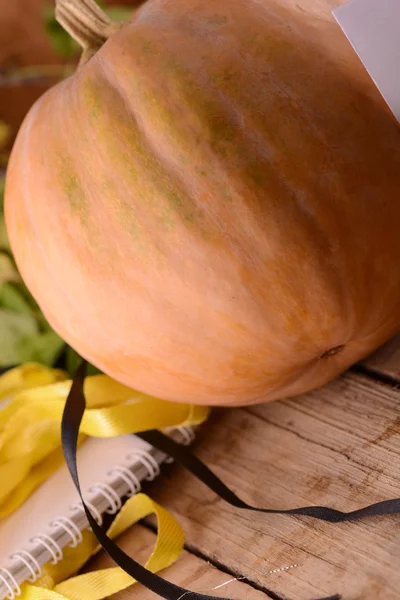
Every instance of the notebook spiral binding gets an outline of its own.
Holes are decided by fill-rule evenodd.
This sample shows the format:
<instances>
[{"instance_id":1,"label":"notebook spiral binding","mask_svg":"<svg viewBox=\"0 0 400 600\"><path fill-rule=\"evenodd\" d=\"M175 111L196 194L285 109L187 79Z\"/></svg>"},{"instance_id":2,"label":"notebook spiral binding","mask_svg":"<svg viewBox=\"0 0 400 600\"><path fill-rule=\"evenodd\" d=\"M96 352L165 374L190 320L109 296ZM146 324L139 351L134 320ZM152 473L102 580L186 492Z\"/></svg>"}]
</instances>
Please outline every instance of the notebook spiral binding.
<instances>
[{"instance_id":1,"label":"notebook spiral binding","mask_svg":"<svg viewBox=\"0 0 400 600\"><path fill-rule=\"evenodd\" d=\"M89 528L88 522L81 503L79 502L70 507L71 513L69 517L63 516L52 520L49 525L50 533L41 533L31 538L30 543L35 548L31 551L24 549L10 555L11 566L7 568L0 568L0 600L4 599L13 600L21 594L21 584L28 581L34 583L42 576L42 567L46 564L56 564L62 560L64 555L63 550L67 547L76 548L83 539L82 531ZM92 484L88 490L89 498L84 500L100 527L103 523L103 514L117 514L122 506L122 498L131 497L140 491L142 487L142 481L153 481L160 473L160 464L173 462L164 454L152 448L148 450L136 449L128 453L124 459L125 464L118 464L107 472L108 482L99 482ZM191 444L195 438L194 428L190 427L180 427L172 430L168 433L176 441L185 445Z\"/></svg>"}]
</instances>

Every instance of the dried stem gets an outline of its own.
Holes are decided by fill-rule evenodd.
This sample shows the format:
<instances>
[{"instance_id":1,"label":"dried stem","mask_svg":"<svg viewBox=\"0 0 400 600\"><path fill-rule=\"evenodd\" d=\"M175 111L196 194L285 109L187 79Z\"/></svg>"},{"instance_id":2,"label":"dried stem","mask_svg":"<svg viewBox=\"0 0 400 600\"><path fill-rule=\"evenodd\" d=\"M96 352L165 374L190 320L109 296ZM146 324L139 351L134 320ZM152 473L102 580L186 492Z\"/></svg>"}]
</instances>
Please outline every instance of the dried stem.
<instances>
[{"instance_id":1,"label":"dried stem","mask_svg":"<svg viewBox=\"0 0 400 600\"><path fill-rule=\"evenodd\" d=\"M105 42L113 34L121 27L121 23L114 23L103 11L94 0L56 0L56 19L60 24L82 48L83 52L80 64L83 64L89 60Z\"/></svg>"}]
</instances>

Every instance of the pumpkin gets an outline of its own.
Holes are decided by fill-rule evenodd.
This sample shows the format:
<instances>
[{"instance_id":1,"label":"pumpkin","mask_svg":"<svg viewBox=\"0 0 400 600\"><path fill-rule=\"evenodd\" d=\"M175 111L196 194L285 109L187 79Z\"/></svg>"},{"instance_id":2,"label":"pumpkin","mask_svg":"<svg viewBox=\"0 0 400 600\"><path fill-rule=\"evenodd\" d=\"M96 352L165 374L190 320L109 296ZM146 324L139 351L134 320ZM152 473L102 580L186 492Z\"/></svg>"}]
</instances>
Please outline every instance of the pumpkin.
<instances>
[{"instance_id":1,"label":"pumpkin","mask_svg":"<svg viewBox=\"0 0 400 600\"><path fill-rule=\"evenodd\" d=\"M220 405L243 405L296 395L324 384L400 330L400 133L397 123L330 13L327 3L305 0L295 3L266 0L147 0L124 25L113 25L91 0L58 0L58 19L85 48L78 72L46 93L32 108L19 132L6 177L6 217L10 239L20 271L51 325L74 348L103 371L128 386L169 400Z\"/></svg>"}]
</instances>

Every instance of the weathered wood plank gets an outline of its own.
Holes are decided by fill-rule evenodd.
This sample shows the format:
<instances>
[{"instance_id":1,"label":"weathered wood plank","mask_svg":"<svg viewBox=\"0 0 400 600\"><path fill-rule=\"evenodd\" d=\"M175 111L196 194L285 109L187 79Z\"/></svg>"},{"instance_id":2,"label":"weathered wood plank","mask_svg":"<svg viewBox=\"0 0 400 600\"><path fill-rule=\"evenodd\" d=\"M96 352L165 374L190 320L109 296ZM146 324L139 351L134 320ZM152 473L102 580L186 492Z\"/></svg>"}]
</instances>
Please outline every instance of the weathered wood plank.
<instances>
[{"instance_id":1,"label":"weathered wood plank","mask_svg":"<svg viewBox=\"0 0 400 600\"><path fill-rule=\"evenodd\" d=\"M298 398L250 408L217 413L201 432L197 452L222 478L246 500L257 505L286 508L300 505L325 504L347 510L388 498L400 496L400 391L362 376L349 373L322 389ZM153 496L176 513L185 530L189 546L232 571L291 600L303 600L340 592L345 600L394 600L399 597L400 581L400 517L396 516L332 525L303 518L260 515L231 508L180 468L175 467L151 489ZM300 566L276 574L270 571L294 564Z\"/></svg>"},{"instance_id":2,"label":"weathered wood plank","mask_svg":"<svg viewBox=\"0 0 400 600\"><path fill-rule=\"evenodd\" d=\"M218 589L213 589L231 580L233 577L221 571L205 561L188 552L184 552L177 562L160 574L169 581L197 592L223 597L228 595L232 598L237 598L243 600L264 600L268 597L263 593L240 581L232 581L228 584ZM150 554L155 542L155 534L141 526L136 526L128 533L119 538L118 543L126 552L137 560L143 563ZM142 586L136 584L130 588L111 597L114 600L142 600L148 600L150 596L157 598ZM101 553L90 563L89 568L104 568L115 565L105 553Z\"/></svg>"},{"instance_id":3,"label":"weathered wood plank","mask_svg":"<svg viewBox=\"0 0 400 600\"><path fill-rule=\"evenodd\" d=\"M400 334L392 339L380 348L373 354L362 362L361 364L371 370L393 378L394 379L400 382Z\"/></svg>"}]
</instances>

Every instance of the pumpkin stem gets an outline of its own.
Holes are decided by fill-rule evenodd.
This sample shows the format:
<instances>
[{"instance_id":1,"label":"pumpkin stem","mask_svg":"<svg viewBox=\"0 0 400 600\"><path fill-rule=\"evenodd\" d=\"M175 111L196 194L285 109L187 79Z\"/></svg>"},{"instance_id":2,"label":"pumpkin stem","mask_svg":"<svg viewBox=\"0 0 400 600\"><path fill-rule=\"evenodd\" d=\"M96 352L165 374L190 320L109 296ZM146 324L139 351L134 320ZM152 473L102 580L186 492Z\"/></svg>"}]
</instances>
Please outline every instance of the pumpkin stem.
<instances>
[{"instance_id":1,"label":"pumpkin stem","mask_svg":"<svg viewBox=\"0 0 400 600\"><path fill-rule=\"evenodd\" d=\"M83 49L80 65L84 64L94 55L110 36L114 33L121 27L121 23L114 23L104 12L98 5L95 0L56 0L56 18L58 22L72 37Z\"/></svg>"}]
</instances>

